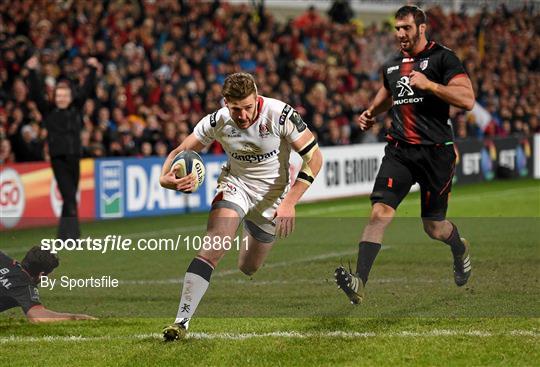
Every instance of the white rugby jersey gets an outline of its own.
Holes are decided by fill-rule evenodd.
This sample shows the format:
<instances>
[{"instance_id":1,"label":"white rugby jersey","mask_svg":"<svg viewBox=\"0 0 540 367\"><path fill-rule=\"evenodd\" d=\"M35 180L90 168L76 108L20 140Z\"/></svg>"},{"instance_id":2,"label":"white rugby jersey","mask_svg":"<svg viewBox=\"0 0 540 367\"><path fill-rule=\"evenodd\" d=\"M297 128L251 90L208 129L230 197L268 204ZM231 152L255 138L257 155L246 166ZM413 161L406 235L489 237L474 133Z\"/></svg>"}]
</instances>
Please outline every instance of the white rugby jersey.
<instances>
[{"instance_id":1,"label":"white rugby jersey","mask_svg":"<svg viewBox=\"0 0 540 367\"><path fill-rule=\"evenodd\" d=\"M257 101L259 114L255 122L247 129L240 129L231 117L228 108L224 107L202 119L195 127L194 134L201 143L207 145L216 140L221 144L228 157L228 162L225 168L232 175L248 183L265 186L258 188L284 190L289 183L289 160L291 149L291 143L298 139L302 133L307 127L299 115L290 105L275 99L259 96Z\"/></svg>"}]
</instances>

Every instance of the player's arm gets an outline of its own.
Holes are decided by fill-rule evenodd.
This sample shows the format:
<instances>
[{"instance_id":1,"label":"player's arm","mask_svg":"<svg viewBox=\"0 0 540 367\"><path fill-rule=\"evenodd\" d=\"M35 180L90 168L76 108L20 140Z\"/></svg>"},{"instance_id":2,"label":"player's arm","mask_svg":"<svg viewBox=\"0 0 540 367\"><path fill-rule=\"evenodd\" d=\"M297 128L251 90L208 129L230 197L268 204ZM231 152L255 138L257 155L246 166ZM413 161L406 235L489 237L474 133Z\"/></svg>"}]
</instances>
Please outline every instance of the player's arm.
<instances>
[{"instance_id":1,"label":"player's arm","mask_svg":"<svg viewBox=\"0 0 540 367\"><path fill-rule=\"evenodd\" d=\"M314 136L307 128L298 139L291 143L292 148L302 156L303 164L299 173L293 185L279 206L276 212L276 232L281 237L287 237L294 229L295 206L302 196L313 182L321 169L323 160L322 155Z\"/></svg>"},{"instance_id":2,"label":"player's arm","mask_svg":"<svg viewBox=\"0 0 540 367\"><path fill-rule=\"evenodd\" d=\"M392 97L390 91L383 85L378 91L372 103L368 109L373 117L374 117L388 110L392 107Z\"/></svg>"},{"instance_id":3,"label":"player's arm","mask_svg":"<svg viewBox=\"0 0 540 367\"><path fill-rule=\"evenodd\" d=\"M360 128L364 131L369 129L375 122L375 116L390 109L392 106L392 96L389 90L383 85L378 91L370 107L361 114L357 121Z\"/></svg>"},{"instance_id":4,"label":"player's arm","mask_svg":"<svg viewBox=\"0 0 540 367\"><path fill-rule=\"evenodd\" d=\"M176 155L185 150L201 151L206 146L198 140L194 133L192 133L176 148L171 151L164 162L160 178L160 185L165 188L174 190L185 191L191 191L194 187L196 178L192 175L181 178L176 178L176 172L171 171L170 168L173 160Z\"/></svg>"},{"instance_id":5,"label":"player's arm","mask_svg":"<svg viewBox=\"0 0 540 367\"><path fill-rule=\"evenodd\" d=\"M471 81L466 75L462 74L458 77L454 77L447 85L440 84L429 80L426 89L444 101L454 106L468 110L472 110L475 103L475 97ZM411 78L411 86L413 85Z\"/></svg>"},{"instance_id":6,"label":"player's arm","mask_svg":"<svg viewBox=\"0 0 540 367\"><path fill-rule=\"evenodd\" d=\"M31 308L26 312L26 316L29 322L34 323L48 323L61 321L78 320L97 320L97 318L88 315L82 314L62 313L53 311L48 309L41 305L38 305Z\"/></svg>"}]
</instances>

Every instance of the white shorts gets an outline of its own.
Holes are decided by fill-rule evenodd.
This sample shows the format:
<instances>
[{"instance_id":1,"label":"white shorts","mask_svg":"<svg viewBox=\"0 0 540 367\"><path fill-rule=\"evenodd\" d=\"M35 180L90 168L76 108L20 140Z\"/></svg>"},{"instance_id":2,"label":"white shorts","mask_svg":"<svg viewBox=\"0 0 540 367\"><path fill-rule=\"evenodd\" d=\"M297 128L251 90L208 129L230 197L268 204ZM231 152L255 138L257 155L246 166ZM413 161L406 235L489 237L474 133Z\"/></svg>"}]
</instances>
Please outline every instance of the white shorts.
<instances>
[{"instance_id":1,"label":"white shorts","mask_svg":"<svg viewBox=\"0 0 540 367\"><path fill-rule=\"evenodd\" d=\"M284 189L264 190L252 183L244 181L236 177L229 175L225 169L218 180L218 184L217 193L212 204L212 209L217 208L229 208L235 210L244 221L244 228L256 239L262 242L269 243L274 241L276 228L274 218L275 213L285 194L288 187Z\"/></svg>"}]
</instances>

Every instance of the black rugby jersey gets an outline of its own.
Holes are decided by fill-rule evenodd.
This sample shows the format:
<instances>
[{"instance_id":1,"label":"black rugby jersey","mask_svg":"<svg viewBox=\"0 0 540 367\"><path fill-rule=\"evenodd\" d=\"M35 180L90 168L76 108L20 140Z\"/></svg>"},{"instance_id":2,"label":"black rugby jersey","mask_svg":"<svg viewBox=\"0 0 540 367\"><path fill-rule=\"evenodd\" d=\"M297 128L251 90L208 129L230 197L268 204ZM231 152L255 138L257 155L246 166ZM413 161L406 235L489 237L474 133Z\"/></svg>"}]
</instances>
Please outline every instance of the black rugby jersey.
<instances>
[{"instance_id":1,"label":"black rugby jersey","mask_svg":"<svg viewBox=\"0 0 540 367\"><path fill-rule=\"evenodd\" d=\"M427 91L418 90L409 86L409 75L413 70L423 73L429 80L446 86L454 77L467 76L461 62L453 51L433 41L429 41L425 49L413 57L407 56L401 52L393 57L384 64L382 69L384 85L391 93L393 99L392 116L392 126L389 132L389 140L397 140L406 142L410 144L444 144L453 141L453 134L451 124L449 120L449 104Z\"/></svg>"},{"instance_id":2,"label":"black rugby jersey","mask_svg":"<svg viewBox=\"0 0 540 367\"><path fill-rule=\"evenodd\" d=\"M41 304L37 287L28 273L22 269L21 265L5 254L0 251L0 312L20 305L25 313L33 307Z\"/></svg>"}]
</instances>

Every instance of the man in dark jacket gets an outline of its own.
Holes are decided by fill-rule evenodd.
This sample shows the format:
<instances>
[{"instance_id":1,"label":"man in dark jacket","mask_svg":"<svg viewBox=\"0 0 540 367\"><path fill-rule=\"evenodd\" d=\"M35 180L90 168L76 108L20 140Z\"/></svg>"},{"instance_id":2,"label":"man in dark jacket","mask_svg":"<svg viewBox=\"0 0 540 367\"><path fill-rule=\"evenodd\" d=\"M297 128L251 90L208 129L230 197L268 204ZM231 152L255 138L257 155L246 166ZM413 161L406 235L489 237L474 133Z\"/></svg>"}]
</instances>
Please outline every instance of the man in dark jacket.
<instances>
[{"instance_id":1,"label":"man in dark jacket","mask_svg":"<svg viewBox=\"0 0 540 367\"><path fill-rule=\"evenodd\" d=\"M87 63L90 70L82 87L73 84L67 79L61 80L57 83L54 93L54 103L49 104L44 97L44 91L36 71L39 64L38 59L34 56L29 59L26 64L29 70L30 92L30 97L35 101L43 116L44 126L47 130L47 138L52 167L58 187L63 199L63 204L61 217L58 230L58 239L79 238L80 234L76 196L79 184L81 148L82 109L86 100L95 89L96 79L96 72L100 65L96 58L88 58Z\"/></svg>"}]
</instances>

